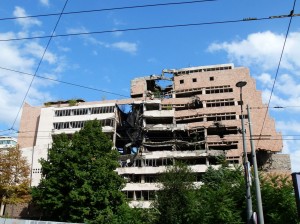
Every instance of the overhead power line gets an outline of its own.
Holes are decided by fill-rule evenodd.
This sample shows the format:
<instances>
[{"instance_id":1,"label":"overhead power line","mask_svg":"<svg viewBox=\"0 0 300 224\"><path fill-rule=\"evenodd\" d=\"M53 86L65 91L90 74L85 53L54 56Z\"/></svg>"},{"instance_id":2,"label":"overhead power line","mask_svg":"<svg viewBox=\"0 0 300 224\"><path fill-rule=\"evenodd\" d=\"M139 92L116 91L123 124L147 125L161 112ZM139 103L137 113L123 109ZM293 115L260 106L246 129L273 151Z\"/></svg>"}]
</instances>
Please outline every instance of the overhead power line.
<instances>
[{"instance_id":1,"label":"overhead power line","mask_svg":"<svg viewBox=\"0 0 300 224\"><path fill-rule=\"evenodd\" d=\"M117 7L109 8L97 9L87 10L75 11L59 13L40 14L36 15L20 16L16 17L12 17L0 18L0 21L10 20L23 19L32 18L45 17L63 15L79 14L88 13L101 12L108 11L121 10L132 9L145 8L152 7L169 6L176 5L193 4L198 3L213 2L218 0L198 0L197 1L193 1L173 2L165 3L151 4L141 5L129 6Z\"/></svg>"},{"instance_id":2,"label":"overhead power line","mask_svg":"<svg viewBox=\"0 0 300 224\"><path fill-rule=\"evenodd\" d=\"M265 113L263 121L262 126L260 133L260 137L261 136L263 131L266 119L268 113L268 109L273 95L274 90L278 75L282 59L285 48L286 43L288 36L291 24L294 13L295 6L296 2L296 0L294 0L293 8L292 9L289 15L288 15L290 18L286 33L282 49L279 60L273 83L270 95L267 106L267 109ZM258 139L257 145L259 144L259 140Z\"/></svg>"},{"instance_id":3,"label":"overhead power line","mask_svg":"<svg viewBox=\"0 0 300 224\"><path fill-rule=\"evenodd\" d=\"M250 109L265 109L269 108L278 109L283 109L287 108L300 107L300 105L292 105L288 106L272 106L258 107L250 107Z\"/></svg>"},{"instance_id":4,"label":"overhead power line","mask_svg":"<svg viewBox=\"0 0 300 224\"><path fill-rule=\"evenodd\" d=\"M1 42L10 41L30 40L35 39L55 38L60 37L78 36L85 35L89 35L102 34L120 32L139 31L146 30L165 29L169 28L188 27L196 26L211 25L221 24L236 23L244 22L257 21L268 20L277 19L281 19L289 17L293 17L300 16L300 14L292 14L294 15L289 15L273 16L261 18L251 18L253 17L234 20L219 21L194 23L184 24L164 25L160 26L140 27L134 28L116 29L112 30L94 31L84 32L70 33L62 34L50 35L40 36L26 37L18 38L0 39Z\"/></svg>"},{"instance_id":5,"label":"overhead power line","mask_svg":"<svg viewBox=\"0 0 300 224\"><path fill-rule=\"evenodd\" d=\"M103 90L96 88L94 88L86 86L79 84L68 82L51 78L38 75L36 75L29 73L24 72L16 70L3 67L0 67L0 69L17 73L30 76L36 76L34 77L39 78L56 82L64 84L78 87L86 89L100 92L114 95L118 96L125 97L127 98L128 96L116 93Z\"/></svg>"},{"instance_id":6,"label":"overhead power line","mask_svg":"<svg viewBox=\"0 0 300 224\"><path fill-rule=\"evenodd\" d=\"M42 56L39 61L38 65L36 69L33 77L25 94L21 104L18 110L18 112L15 118L11 127L12 130L16 122L21 110L29 92L33 83L34 79L36 76L42 62L49 46L53 36L61 18L63 12L68 2L68 0L66 0L61 13L58 18L51 35L43 52Z\"/></svg>"}]
</instances>

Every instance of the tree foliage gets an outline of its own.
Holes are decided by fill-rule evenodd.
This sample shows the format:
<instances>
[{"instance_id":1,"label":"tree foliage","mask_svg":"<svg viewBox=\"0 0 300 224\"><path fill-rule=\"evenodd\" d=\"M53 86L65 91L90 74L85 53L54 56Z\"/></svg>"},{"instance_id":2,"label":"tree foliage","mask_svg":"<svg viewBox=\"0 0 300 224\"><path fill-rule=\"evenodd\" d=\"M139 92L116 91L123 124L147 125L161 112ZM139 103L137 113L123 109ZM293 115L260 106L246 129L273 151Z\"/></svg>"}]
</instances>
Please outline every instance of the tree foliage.
<instances>
[{"instance_id":1,"label":"tree foliage","mask_svg":"<svg viewBox=\"0 0 300 224\"><path fill-rule=\"evenodd\" d=\"M28 201L29 193L28 195L29 187L29 176L30 170L26 160L22 155L21 150L17 147L13 147L9 148L4 148L0 149L0 192L1 198L5 197L4 202L13 204Z\"/></svg>"},{"instance_id":2,"label":"tree foliage","mask_svg":"<svg viewBox=\"0 0 300 224\"><path fill-rule=\"evenodd\" d=\"M29 176L30 170L25 158L23 157L21 152L18 147L11 147L9 148L1 148L0 151L0 194L1 210L3 210L4 204L14 204L27 202L30 200L29 187Z\"/></svg>"},{"instance_id":3,"label":"tree foliage","mask_svg":"<svg viewBox=\"0 0 300 224\"><path fill-rule=\"evenodd\" d=\"M174 224L185 223L189 223L189 210L191 206L193 201L194 189L194 185L193 183L196 179L189 167L183 164L177 164L174 166L168 167L166 172L161 175L159 179L162 189L157 192L157 197L154 206L158 214L157 223Z\"/></svg>"},{"instance_id":4,"label":"tree foliage","mask_svg":"<svg viewBox=\"0 0 300 224\"><path fill-rule=\"evenodd\" d=\"M200 188L193 188L193 178L191 178L191 170L187 167L183 166L168 169L167 173L162 175L161 180L163 189L157 193L157 198L154 207L157 211L157 217L158 223L193 223L197 224L234 223L246 223L246 207L244 173L242 167L229 167L226 163L222 163L218 170L210 166L202 178L202 184ZM273 223L277 224L282 223L296 224L298 223L296 206L291 179L288 175L265 175L261 175L261 192L263 204L265 223ZM256 201L254 185L252 183L252 198L253 210L256 211Z\"/></svg>"},{"instance_id":5,"label":"tree foliage","mask_svg":"<svg viewBox=\"0 0 300 224\"><path fill-rule=\"evenodd\" d=\"M209 167L207 171L203 177L203 184L197 192L197 202L196 206L194 210L195 224L198 219L198 223L243 223L243 218L242 214L244 213L245 205L244 201L245 195L245 191L243 173L240 167L230 168L223 164L220 168L216 169Z\"/></svg>"},{"instance_id":6,"label":"tree foliage","mask_svg":"<svg viewBox=\"0 0 300 224\"><path fill-rule=\"evenodd\" d=\"M71 137L64 134L55 136L52 147L49 151L48 160L41 160L42 170L42 179L39 185L32 190L34 202L38 204L44 212L44 217L51 220L76 222L99 223L122 223L120 220L121 216L128 216L128 209L123 193L120 191L124 184L124 179L117 174L115 170L118 166L118 152L112 149L112 143L104 132L103 134L99 121L96 120L85 123L85 127Z\"/></svg>"},{"instance_id":7,"label":"tree foliage","mask_svg":"<svg viewBox=\"0 0 300 224\"><path fill-rule=\"evenodd\" d=\"M284 223L295 224L299 222L297 215L297 210L292 181L290 175L284 174L266 174L261 176L261 192L262 196L264 213L265 223L269 223L278 224Z\"/></svg>"}]
</instances>

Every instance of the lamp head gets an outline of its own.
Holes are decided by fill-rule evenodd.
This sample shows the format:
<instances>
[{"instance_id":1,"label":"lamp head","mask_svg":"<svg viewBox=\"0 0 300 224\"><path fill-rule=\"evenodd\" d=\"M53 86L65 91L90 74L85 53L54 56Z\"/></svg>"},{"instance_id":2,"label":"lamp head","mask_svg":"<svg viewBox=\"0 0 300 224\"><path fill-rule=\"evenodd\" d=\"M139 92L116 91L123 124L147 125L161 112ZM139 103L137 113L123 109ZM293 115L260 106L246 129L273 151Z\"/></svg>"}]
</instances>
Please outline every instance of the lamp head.
<instances>
[{"instance_id":1,"label":"lamp head","mask_svg":"<svg viewBox=\"0 0 300 224\"><path fill-rule=\"evenodd\" d=\"M236 87L240 87L240 88L244 87L247 83L246 81L240 81L236 83Z\"/></svg>"}]
</instances>

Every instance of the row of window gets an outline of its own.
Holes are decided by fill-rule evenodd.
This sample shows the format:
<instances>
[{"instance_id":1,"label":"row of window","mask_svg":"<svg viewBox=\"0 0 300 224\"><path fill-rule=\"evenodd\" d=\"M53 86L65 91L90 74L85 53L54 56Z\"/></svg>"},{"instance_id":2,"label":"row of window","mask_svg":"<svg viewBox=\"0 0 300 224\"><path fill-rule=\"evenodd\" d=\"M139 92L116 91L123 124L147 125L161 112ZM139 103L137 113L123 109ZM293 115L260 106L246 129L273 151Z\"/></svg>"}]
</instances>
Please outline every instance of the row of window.
<instances>
[{"instance_id":1,"label":"row of window","mask_svg":"<svg viewBox=\"0 0 300 224\"><path fill-rule=\"evenodd\" d=\"M130 200L136 200L140 201L147 200L145 201L149 200L153 200L155 199L156 191L152 190L145 190L143 191L127 191L123 192L128 196L126 197Z\"/></svg>"},{"instance_id":2,"label":"row of window","mask_svg":"<svg viewBox=\"0 0 300 224\"><path fill-rule=\"evenodd\" d=\"M193 122L194 119L194 122L212 121L230 120L236 120L236 113L234 112L231 113L225 113L209 114L205 114L190 116L185 116L176 118L176 122L179 123L186 123Z\"/></svg>"},{"instance_id":3,"label":"row of window","mask_svg":"<svg viewBox=\"0 0 300 224\"><path fill-rule=\"evenodd\" d=\"M122 175L128 183L142 183L142 175L130 174L124 174L126 175ZM156 183L158 179L159 175L157 174L151 174L149 175L143 175L144 177L143 179L144 183Z\"/></svg>"},{"instance_id":4,"label":"row of window","mask_svg":"<svg viewBox=\"0 0 300 224\"><path fill-rule=\"evenodd\" d=\"M81 128L83 128L86 121L72 121L70 122L57 122L53 123L53 128L57 130L64 129ZM106 119L102 120L99 120L101 126L109 126L114 127L114 119Z\"/></svg>"},{"instance_id":5,"label":"row of window","mask_svg":"<svg viewBox=\"0 0 300 224\"><path fill-rule=\"evenodd\" d=\"M234 99L223 99L221 100L210 100L206 102L206 107L214 107L229 106L234 106L235 104Z\"/></svg>"},{"instance_id":6,"label":"row of window","mask_svg":"<svg viewBox=\"0 0 300 224\"><path fill-rule=\"evenodd\" d=\"M0 145L16 145L17 143L15 141L11 140L0 140Z\"/></svg>"},{"instance_id":7,"label":"row of window","mask_svg":"<svg viewBox=\"0 0 300 224\"><path fill-rule=\"evenodd\" d=\"M41 168L37 168L32 170L33 173L38 173L36 174L42 173L42 169Z\"/></svg>"},{"instance_id":8,"label":"row of window","mask_svg":"<svg viewBox=\"0 0 300 224\"><path fill-rule=\"evenodd\" d=\"M214 71L223 70L227 70L232 69L232 66L222 66L220 67L204 68L191 70L187 70L179 71L174 73L175 75L186 74L194 73L199 72Z\"/></svg>"},{"instance_id":9,"label":"row of window","mask_svg":"<svg viewBox=\"0 0 300 224\"><path fill-rule=\"evenodd\" d=\"M220 86L210 87L206 88L206 89L205 93L208 94L224 93L229 92L233 92L233 90L229 85L227 86Z\"/></svg>"},{"instance_id":10,"label":"row of window","mask_svg":"<svg viewBox=\"0 0 300 224\"><path fill-rule=\"evenodd\" d=\"M59 116L57 117L64 116L72 116L83 115L96 114L109 113L113 113L115 108L114 106L108 106L106 107L102 107L84 108L73 109L57 110L55 112L55 116Z\"/></svg>"},{"instance_id":11,"label":"row of window","mask_svg":"<svg viewBox=\"0 0 300 224\"><path fill-rule=\"evenodd\" d=\"M205 94L211 94L222 93L233 92L233 88L232 88L228 85L224 85L226 86L218 86L210 87L194 88L181 90L177 90L176 93L177 94L182 94L188 92L194 92L200 95Z\"/></svg>"}]
</instances>

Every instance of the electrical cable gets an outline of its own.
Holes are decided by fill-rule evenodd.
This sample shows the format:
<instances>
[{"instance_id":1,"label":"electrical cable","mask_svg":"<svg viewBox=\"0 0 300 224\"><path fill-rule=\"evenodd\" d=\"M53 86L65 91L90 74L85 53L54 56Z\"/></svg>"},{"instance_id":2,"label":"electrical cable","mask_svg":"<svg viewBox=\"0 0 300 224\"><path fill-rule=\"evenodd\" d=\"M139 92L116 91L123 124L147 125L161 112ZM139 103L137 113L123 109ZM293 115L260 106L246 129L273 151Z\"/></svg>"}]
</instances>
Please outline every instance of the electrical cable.
<instances>
[{"instance_id":1,"label":"electrical cable","mask_svg":"<svg viewBox=\"0 0 300 224\"><path fill-rule=\"evenodd\" d=\"M16 122L20 112L22 108L28 94L30 90L36 75L37 75L37 73L43 60L49 46L56 29L62 16L62 14L60 14L50 37L45 48L41 58L36 69L33 77L27 90L20 106L17 114L15 118L11 127L12 130ZM66 0L61 13L63 13L64 10L68 2L68 0Z\"/></svg>"},{"instance_id":2,"label":"electrical cable","mask_svg":"<svg viewBox=\"0 0 300 224\"><path fill-rule=\"evenodd\" d=\"M283 55L285 48L286 43L288 36L291 24L294 12L296 1L297 0L294 0L293 8L292 9L289 16L290 16L290 18L287 30L284 41L280 57L274 79L270 95L267 106L269 107L272 97L274 89L277 79L281 63ZM263 131L266 119L268 112L268 107L265 113L260 134L261 135ZM257 147L259 143L259 139L256 145Z\"/></svg>"},{"instance_id":3,"label":"electrical cable","mask_svg":"<svg viewBox=\"0 0 300 224\"><path fill-rule=\"evenodd\" d=\"M0 39L0 42L11 41L29 40L38 39L50 38L75 36L88 35L101 34L119 32L139 31L144 30L164 29L168 28L189 27L193 26L212 25L221 24L234 23L245 22L254 21L258 21L276 19L280 19L290 17L300 16L300 14L293 14L293 16L286 15L282 16L276 16L257 18L248 18L233 20L220 21L208 22L192 23L186 24L164 25L160 26L140 27L136 28L116 29L112 30L94 31L84 32L72 33L62 34L58 34L51 36L52 35L38 36L28 37L18 38Z\"/></svg>"},{"instance_id":4,"label":"electrical cable","mask_svg":"<svg viewBox=\"0 0 300 224\"><path fill-rule=\"evenodd\" d=\"M219 0L199 0L198 1L194 1L174 2L165 3L151 4L141 5L131 6L117 7L111 8L95 9L89 10L73 11L69 12L65 12L61 13L61 15L68 15L74 14L91 13L96 12L111 11L118 10L131 9L144 8L151 7L166 6L177 5L192 4L197 3L201 3L217 1ZM48 13L50 14L45 14L22 16L14 17L0 18L0 21L10 20L23 19L30 18L47 17L52 16L56 16L60 15L60 13Z\"/></svg>"},{"instance_id":5,"label":"electrical cable","mask_svg":"<svg viewBox=\"0 0 300 224\"><path fill-rule=\"evenodd\" d=\"M78 87L87 89L104 93L115 95L128 98L126 97L129 97L121 94L120 94L103 90L86 86L79 84L68 82L47 77L36 75L24 72L23 72L16 70L3 67L0 67L0 69L13 72L16 73L22 74L30 76L34 76L34 77L43 79L65 84Z\"/></svg>"}]
</instances>

